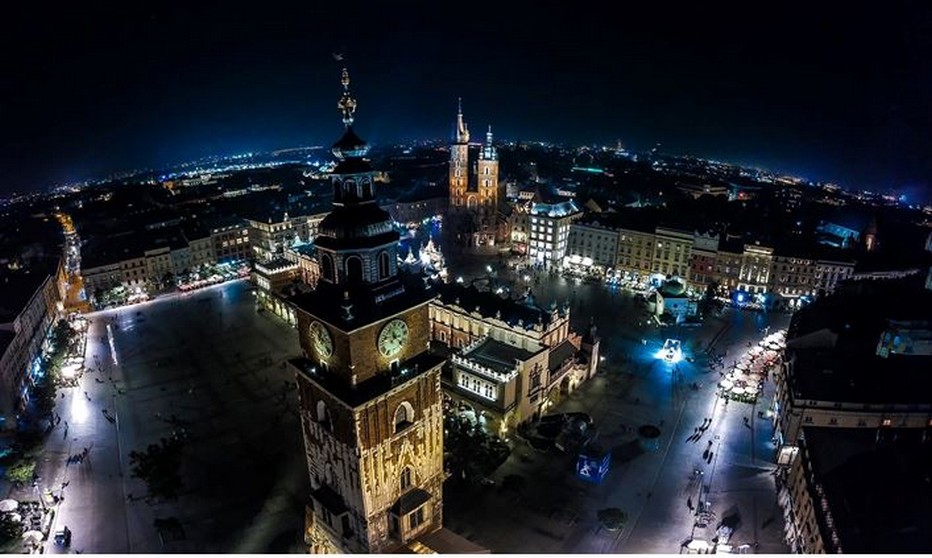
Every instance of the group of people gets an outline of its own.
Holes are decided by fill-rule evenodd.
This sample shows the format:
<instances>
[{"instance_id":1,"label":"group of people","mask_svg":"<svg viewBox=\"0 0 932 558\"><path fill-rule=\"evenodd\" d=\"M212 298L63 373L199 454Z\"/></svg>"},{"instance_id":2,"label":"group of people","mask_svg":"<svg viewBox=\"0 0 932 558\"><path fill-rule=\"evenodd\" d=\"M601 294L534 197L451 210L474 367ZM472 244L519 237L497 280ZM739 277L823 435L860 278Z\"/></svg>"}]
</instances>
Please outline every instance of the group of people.
<instances>
[{"instance_id":1,"label":"group of people","mask_svg":"<svg viewBox=\"0 0 932 558\"><path fill-rule=\"evenodd\" d=\"M713 419L706 417L700 426L694 428L694 433L685 441L691 441L696 442L703 436L706 431L711 425Z\"/></svg>"},{"instance_id":2,"label":"group of people","mask_svg":"<svg viewBox=\"0 0 932 558\"><path fill-rule=\"evenodd\" d=\"M82 452L69 456L66 461L66 465L77 464L83 463L83 462L87 457L89 452L89 448L85 447ZM67 484L67 483L63 483L62 486L63 490Z\"/></svg>"}]
</instances>

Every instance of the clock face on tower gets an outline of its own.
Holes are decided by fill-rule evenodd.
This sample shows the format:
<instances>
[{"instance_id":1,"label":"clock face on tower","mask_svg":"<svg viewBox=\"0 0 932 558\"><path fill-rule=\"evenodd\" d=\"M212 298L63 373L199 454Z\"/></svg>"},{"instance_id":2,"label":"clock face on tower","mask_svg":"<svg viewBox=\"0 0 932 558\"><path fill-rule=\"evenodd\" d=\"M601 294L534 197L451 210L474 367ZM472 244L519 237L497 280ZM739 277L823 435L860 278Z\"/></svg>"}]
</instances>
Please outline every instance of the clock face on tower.
<instances>
[{"instance_id":1,"label":"clock face on tower","mask_svg":"<svg viewBox=\"0 0 932 558\"><path fill-rule=\"evenodd\" d=\"M329 358L333 353L333 342L330 333L322 323L318 321L313 321L310 326L310 332L311 338L318 355L324 358Z\"/></svg>"},{"instance_id":2,"label":"clock face on tower","mask_svg":"<svg viewBox=\"0 0 932 558\"><path fill-rule=\"evenodd\" d=\"M400 352L407 340L408 334L408 326L402 319L393 319L386 324L382 329L378 337L378 348L382 355L386 357L391 357Z\"/></svg>"}]
</instances>

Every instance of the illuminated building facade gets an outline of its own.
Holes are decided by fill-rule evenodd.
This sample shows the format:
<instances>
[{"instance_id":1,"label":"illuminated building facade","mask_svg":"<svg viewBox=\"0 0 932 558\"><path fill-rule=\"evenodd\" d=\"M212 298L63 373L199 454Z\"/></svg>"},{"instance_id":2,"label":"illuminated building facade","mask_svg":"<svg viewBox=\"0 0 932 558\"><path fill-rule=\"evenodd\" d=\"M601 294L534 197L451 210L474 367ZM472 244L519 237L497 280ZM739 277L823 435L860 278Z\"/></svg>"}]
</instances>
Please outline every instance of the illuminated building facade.
<instances>
[{"instance_id":1,"label":"illuminated building facade","mask_svg":"<svg viewBox=\"0 0 932 558\"><path fill-rule=\"evenodd\" d=\"M428 306L435 293L421 277L398 273L397 264L398 235L387 212L376 205L372 168L365 157L369 146L355 134L352 126L356 103L349 91L349 74L343 70L343 94L339 104L345 126L344 136L332 147L338 162L331 175L334 208L320 224L315 244L322 274L315 290L290 299L296 308L299 337L304 356L290 360L299 386L300 414L312 491L307 508L305 538L311 552L400 552L442 527L443 425L440 371L444 358L427 353L430 332Z\"/></svg>"},{"instance_id":2,"label":"illuminated building facade","mask_svg":"<svg viewBox=\"0 0 932 558\"><path fill-rule=\"evenodd\" d=\"M718 251L719 235L695 233L690 256L690 265L688 281L690 286L697 291L704 292L713 280L716 257Z\"/></svg>"},{"instance_id":3,"label":"illuminated building facade","mask_svg":"<svg viewBox=\"0 0 932 558\"><path fill-rule=\"evenodd\" d=\"M570 309L568 304L560 306L552 303L548 310L538 307L532 297L516 300L470 286L453 283L439 286L440 295L430 303L431 339L448 347L454 354L450 374L443 376L444 393L457 402L466 404L490 419L487 429L502 436L517 424L533 418L595 374L598 368L600 342L594 326L582 335L569 331Z\"/></svg>"},{"instance_id":4,"label":"illuminated building facade","mask_svg":"<svg viewBox=\"0 0 932 558\"><path fill-rule=\"evenodd\" d=\"M531 263L546 269L561 265L566 254L569 234L571 224L582 217L582 213L572 199L554 203L533 202L529 214L529 243L528 256Z\"/></svg>"},{"instance_id":5,"label":"illuminated building facade","mask_svg":"<svg viewBox=\"0 0 932 558\"><path fill-rule=\"evenodd\" d=\"M645 278L650 275L654 251L655 237L652 231L638 230L627 227L619 230L618 252L616 260L616 268L620 271L624 272L635 278Z\"/></svg>"},{"instance_id":6,"label":"illuminated building facade","mask_svg":"<svg viewBox=\"0 0 932 558\"><path fill-rule=\"evenodd\" d=\"M564 261L564 266L578 266L584 270L591 269L603 272L607 269L614 267L618 248L619 235L617 229L601 223L597 219L571 224L568 239L567 255Z\"/></svg>"},{"instance_id":7,"label":"illuminated building facade","mask_svg":"<svg viewBox=\"0 0 932 558\"><path fill-rule=\"evenodd\" d=\"M770 283L770 277L773 261L773 248L756 244L746 244L743 251L739 279L738 290L754 294L762 294L768 292L768 287Z\"/></svg>"},{"instance_id":8,"label":"illuminated building facade","mask_svg":"<svg viewBox=\"0 0 932 558\"><path fill-rule=\"evenodd\" d=\"M691 249L693 242L693 233L664 227L655 227L655 239L656 245L654 250L651 269L652 273L659 274L669 277L673 276L687 278L689 269Z\"/></svg>"}]
</instances>

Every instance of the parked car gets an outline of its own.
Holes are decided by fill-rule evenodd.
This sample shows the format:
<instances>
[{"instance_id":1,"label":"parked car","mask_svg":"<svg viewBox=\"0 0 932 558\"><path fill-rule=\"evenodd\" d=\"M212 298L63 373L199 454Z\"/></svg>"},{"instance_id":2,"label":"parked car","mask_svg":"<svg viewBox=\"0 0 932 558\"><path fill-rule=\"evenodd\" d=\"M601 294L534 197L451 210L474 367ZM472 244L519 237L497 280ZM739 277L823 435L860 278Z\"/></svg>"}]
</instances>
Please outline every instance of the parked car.
<instances>
[{"instance_id":1,"label":"parked car","mask_svg":"<svg viewBox=\"0 0 932 558\"><path fill-rule=\"evenodd\" d=\"M69 547L71 543L71 530L66 526L55 532L54 537L54 544L64 547Z\"/></svg>"}]
</instances>

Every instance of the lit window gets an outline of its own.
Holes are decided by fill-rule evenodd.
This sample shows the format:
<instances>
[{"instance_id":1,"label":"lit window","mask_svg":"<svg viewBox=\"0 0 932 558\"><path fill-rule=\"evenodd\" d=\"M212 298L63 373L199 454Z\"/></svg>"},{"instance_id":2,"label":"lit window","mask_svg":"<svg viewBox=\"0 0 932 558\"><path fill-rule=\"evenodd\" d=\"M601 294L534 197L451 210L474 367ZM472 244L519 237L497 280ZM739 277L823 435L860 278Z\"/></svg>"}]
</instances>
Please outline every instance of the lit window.
<instances>
[{"instance_id":1,"label":"lit window","mask_svg":"<svg viewBox=\"0 0 932 558\"><path fill-rule=\"evenodd\" d=\"M423 524L425 520L424 507L423 506L408 515L409 529L412 530L418 527Z\"/></svg>"}]
</instances>

